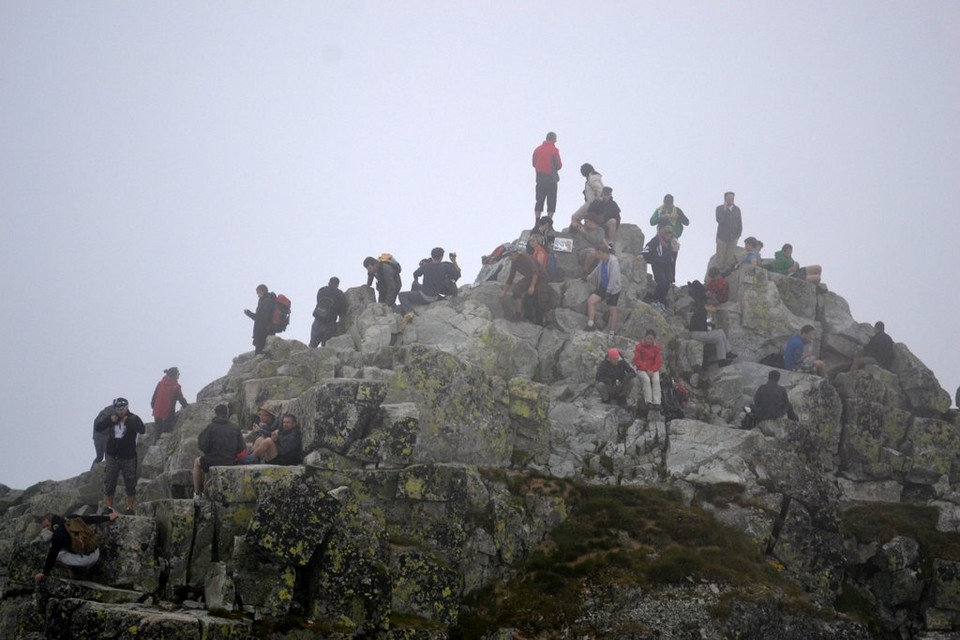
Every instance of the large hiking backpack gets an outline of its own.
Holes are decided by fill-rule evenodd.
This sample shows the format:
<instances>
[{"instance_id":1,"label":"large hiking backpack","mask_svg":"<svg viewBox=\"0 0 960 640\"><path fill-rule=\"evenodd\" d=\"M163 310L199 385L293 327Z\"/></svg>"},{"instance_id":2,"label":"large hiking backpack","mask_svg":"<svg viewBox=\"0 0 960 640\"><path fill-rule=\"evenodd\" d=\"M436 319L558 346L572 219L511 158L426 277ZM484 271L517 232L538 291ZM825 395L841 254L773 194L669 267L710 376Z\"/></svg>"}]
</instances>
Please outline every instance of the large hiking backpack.
<instances>
[{"instance_id":1,"label":"large hiking backpack","mask_svg":"<svg viewBox=\"0 0 960 640\"><path fill-rule=\"evenodd\" d=\"M70 518L66 520L65 527L70 536L71 542L70 549L72 553L79 554L89 554L98 548L99 542L97 535L91 527L79 517L74 518Z\"/></svg>"},{"instance_id":2,"label":"large hiking backpack","mask_svg":"<svg viewBox=\"0 0 960 640\"><path fill-rule=\"evenodd\" d=\"M283 294L277 294L271 324L271 332L274 334L283 332L289 324L292 303L290 299Z\"/></svg>"},{"instance_id":3,"label":"large hiking backpack","mask_svg":"<svg viewBox=\"0 0 960 640\"><path fill-rule=\"evenodd\" d=\"M381 263L388 263L393 267L395 274L395 281L398 292L402 287L400 275L402 268L399 262L390 253L386 253L381 253L377 260Z\"/></svg>"}]
</instances>

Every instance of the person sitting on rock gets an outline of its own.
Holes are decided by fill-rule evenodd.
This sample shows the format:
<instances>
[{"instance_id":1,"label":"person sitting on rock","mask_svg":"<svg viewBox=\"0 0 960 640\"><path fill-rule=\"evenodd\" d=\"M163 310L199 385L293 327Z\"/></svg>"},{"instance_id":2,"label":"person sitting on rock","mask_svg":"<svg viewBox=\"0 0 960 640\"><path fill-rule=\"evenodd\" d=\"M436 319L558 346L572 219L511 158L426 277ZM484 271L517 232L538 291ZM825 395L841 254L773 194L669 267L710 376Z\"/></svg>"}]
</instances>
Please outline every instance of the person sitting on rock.
<instances>
[{"instance_id":1,"label":"person sitting on rock","mask_svg":"<svg viewBox=\"0 0 960 640\"><path fill-rule=\"evenodd\" d=\"M663 313L667 311L666 303L670 288L675 279L675 271L676 255L673 251L672 244L674 237L673 227L664 224L658 231L657 235L646 244L641 254L647 264L651 266L656 287L654 293L654 305Z\"/></svg>"},{"instance_id":2,"label":"person sitting on rock","mask_svg":"<svg viewBox=\"0 0 960 640\"><path fill-rule=\"evenodd\" d=\"M612 249L603 245L598 251L599 262L586 279L591 286L593 291L587 300L587 310L588 320L586 330L591 331L595 330L595 318L596 304L604 300L608 307L608 320L607 329L611 336L615 335L618 319L618 303L622 287L620 267L619 262Z\"/></svg>"},{"instance_id":3,"label":"person sitting on rock","mask_svg":"<svg viewBox=\"0 0 960 640\"><path fill-rule=\"evenodd\" d=\"M528 254L514 247L505 252L511 264L510 272L504 287L499 296L503 300L512 285L513 313L510 319L517 321L523 317L521 311L523 300L526 296L534 296L537 312L544 327L552 325L553 299L545 270ZM515 277L518 272L524 277L513 286Z\"/></svg>"},{"instance_id":4,"label":"person sitting on rock","mask_svg":"<svg viewBox=\"0 0 960 640\"><path fill-rule=\"evenodd\" d=\"M431 252L431 257L416 270L413 275L415 284L422 276L423 284L416 290L399 294L399 301L401 312L405 314L408 320L412 317L413 307L419 305L426 305L438 300L444 295L456 295L457 288L455 282L461 277L461 271L456 260L456 253L450 253L451 262L443 262L444 249L436 246Z\"/></svg>"},{"instance_id":5,"label":"person sitting on rock","mask_svg":"<svg viewBox=\"0 0 960 640\"><path fill-rule=\"evenodd\" d=\"M585 218L588 217L588 210L591 204L601 198L604 186L602 180L602 175L589 163L584 163L580 169L581 174L586 180L583 192L584 198L584 204L579 207L571 216L570 230L572 231L580 226Z\"/></svg>"},{"instance_id":6,"label":"person sitting on rock","mask_svg":"<svg viewBox=\"0 0 960 640\"><path fill-rule=\"evenodd\" d=\"M621 219L621 210L617 203L612 199L612 187L605 186L602 190L600 199L595 201L588 206L588 217L592 218L598 226L604 229L607 245L612 249Z\"/></svg>"},{"instance_id":7,"label":"person sitting on rock","mask_svg":"<svg viewBox=\"0 0 960 640\"><path fill-rule=\"evenodd\" d=\"M714 266L709 269L705 283L705 287L708 295L708 302L715 304L722 304L729 301L729 284L726 278L723 276L719 267Z\"/></svg>"},{"instance_id":8,"label":"person sitting on rock","mask_svg":"<svg viewBox=\"0 0 960 640\"><path fill-rule=\"evenodd\" d=\"M763 246L763 243L752 236L745 239L744 244L746 252L737 267L746 265L758 267L761 266L761 257L760 252Z\"/></svg>"},{"instance_id":9,"label":"person sitting on rock","mask_svg":"<svg viewBox=\"0 0 960 640\"><path fill-rule=\"evenodd\" d=\"M528 240L527 247L527 253L533 257L534 259L546 272L548 268L549 258L549 253L543 245L543 237L538 233L531 233Z\"/></svg>"},{"instance_id":10,"label":"person sitting on rock","mask_svg":"<svg viewBox=\"0 0 960 640\"><path fill-rule=\"evenodd\" d=\"M788 340L784 349L784 366L787 370L805 373L816 373L821 377L825 375L825 366L823 361L816 359L812 352L812 345L815 328L811 325L804 325L799 332L792 335Z\"/></svg>"},{"instance_id":11,"label":"person sitting on rock","mask_svg":"<svg viewBox=\"0 0 960 640\"><path fill-rule=\"evenodd\" d=\"M245 446L242 433L239 426L229 421L229 407L225 404L220 404L215 407L213 420L203 429L198 438L198 446L203 454L195 459L193 470L194 494L194 499L199 500L205 485L205 480L211 466L231 466L236 464L239 454L245 451Z\"/></svg>"},{"instance_id":12,"label":"person sitting on rock","mask_svg":"<svg viewBox=\"0 0 960 640\"><path fill-rule=\"evenodd\" d=\"M570 228L574 238L574 245L578 262L584 269L583 273L588 274L593 270L599 259L597 252L599 248L607 246L603 229L597 224L595 219L591 217L583 218L582 224Z\"/></svg>"},{"instance_id":13,"label":"person sitting on rock","mask_svg":"<svg viewBox=\"0 0 960 640\"><path fill-rule=\"evenodd\" d=\"M282 419L281 429L275 430L267 437L260 437L254 443L251 451L252 455L257 457L263 463L288 466L301 464L303 455L301 430L296 418L291 413L284 413Z\"/></svg>"},{"instance_id":14,"label":"person sitting on rock","mask_svg":"<svg viewBox=\"0 0 960 640\"><path fill-rule=\"evenodd\" d=\"M656 332L652 329L648 329L642 341L636 344L634 356L634 364L640 382L644 400L648 408L659 411L661 403L661 396L660 373L663 363L661 346L656 343Z\"/></svg>"},{"instance_id":15,"label":"person sitting on rock","mask_svg":"<svg viewBox=\"0 0 960 640\"><path fill-rule=\"evenodd\" d=\"M850 370L852 372L857 370L862 366L870 364L878 365L888 370L892 366L894 354L894 346L892 338L885 331L885 324L881 321L877 321L874 326L875 332L863 349L860 356L853 360Z\"/></svg>"},{"instance_id":16,"label":"person sitting on rock","mask_svg":"<svg viewBox=\"0 0 960 640\"><path fill-rule=\"evenodd\" d=\"M782 249L776 252L774 261L771 270L776 273L798 278L813 283L819 283L821 279L822 268L818 265L809 265L805 267L801 267L792 257L793 246L788 243L783 245Z\"/></svg>"},{"instance_id":17,"label":"person sitting on rock","mask_svg":"<svg viewBox=\"0 0 960 640\"><path fill-rule=\"evenodd\" d=\"M553 247L556 234L553 225L553 219L547 216L543 216L539 218L531 231L531 234L539 234L542 238L542 244L548 253L553 252Z\"/></svg>"},{"instance_id":18,"label":"person sitting on rock","mask_svg":"<svg viewBox=\"0 0 960 640\"><path fill-rule=\"evenodd\" d=\"M776 420L786 415L789 419L795 422L800 421L789 400L786 389L779 384L781 373L777 370L771 370L768 375L768 382L759 387L755 393L753 400L755 420Z\"/></svg>"},{"instance_id":19,"label":"person sitting on rock","mask_svg":"<svg viewBox=\"0 0 960 640\"><path fill-rule=\"evenodd\" d=\"M688 325L692 339L707 344L714 344L718 361L718 366L722 367L730 364L737 355L730 350L726 334L721 328L711 330L707 322L707 313L716 311L715 307L707 303L706 288L698 281L694 281L688 284L688 292L694 302L692 314Z\"/></svg>"},{"instance_id":20,"label":"person sitting on rock","mask_svg":"<svg viewBox=\"0 0 960 640\"><path fill-rule=\"evenodd\" d=\"M116 520L120 516L115 511L105 515L72 515L64 517L50 513L45 514L42 519L42 527L52 532L50 547L42 569L34 576L34 580L39 583L49 576L56 566L68 569L72 578L75 572L88 570L98 562L100 557L99 545L84 554L81 549L73 549L73 538L68 530L67 524L68 520L78 518L88 525L95 525Z\"/></svg>"},{"instance_id":21,"label":"person sitting on rock","mask_svg":"<svg viewBox=\"0 0 960 640\"><path fill-rule=\"evenodd\" d=\"M630 365L622 358L618 349L612 348L607 351L607 356L599 364L595 375L596 386L601 398L602 402L606 404L615 401L621 406L626 406L628 398L633 386L636 373Z\"/></svg>"}]
</instances>

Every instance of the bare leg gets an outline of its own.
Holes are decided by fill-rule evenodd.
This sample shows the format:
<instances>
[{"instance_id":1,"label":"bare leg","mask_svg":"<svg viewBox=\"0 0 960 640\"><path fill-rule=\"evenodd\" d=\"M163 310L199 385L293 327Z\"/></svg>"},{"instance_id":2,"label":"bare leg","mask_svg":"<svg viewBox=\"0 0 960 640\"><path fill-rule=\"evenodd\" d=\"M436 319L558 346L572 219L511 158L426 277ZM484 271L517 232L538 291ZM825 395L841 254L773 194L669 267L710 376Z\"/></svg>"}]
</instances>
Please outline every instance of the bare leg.
<instances>
[{"instance_id":1,"label":"bare leg","mask_svg":"<svg viewBox=\"0 0 960 640\"><path fill-rule=\"evenodd\" d=\"M597 294L592 294L588 297L587 304L588 326L593 326L595 318L595 305L601 298Z\"/></svg>"},{"instance_id":2,"label":"bare leg","mask_svg":"<svg viewBox=\"0 0 960 640\"><path fill-rule=\"evenodd\" d=\"M127 508L131 510L133 509L135 502L135 496L129 496L129 494L126 498Z\"/></svg>"},{"instance_id":3,"label":"bare leg","mask_svg":"<svg viewBox=\"0 0 960 640\"><path fill-rule=\"evenodd\" d=\"M618 323L618 307L612 305L609 309L608 331L611 333L615 333Z\"/></svg>"},{"instance_id":4,"label":"bare leg","mask_svg":"<svg viewBox=\"0 0 960 640\"><path fill-rule=\"evenodd\" d=\"M203 487L203 472L200 463L200 458L196 457L193 469L193 473L194 493L198 495L202 493Z\"/></svg>"},{"instance_id":5,"label":"bare leg","mask_svg":"<svg viewBox=\"0 0 960 640\"><path fill-rule=\"evenodd\" d=\"M616 219L611 219L606 222L606 236L608 243L613 244L615 240L618 223Z\"/></svg>"}]
</instances>

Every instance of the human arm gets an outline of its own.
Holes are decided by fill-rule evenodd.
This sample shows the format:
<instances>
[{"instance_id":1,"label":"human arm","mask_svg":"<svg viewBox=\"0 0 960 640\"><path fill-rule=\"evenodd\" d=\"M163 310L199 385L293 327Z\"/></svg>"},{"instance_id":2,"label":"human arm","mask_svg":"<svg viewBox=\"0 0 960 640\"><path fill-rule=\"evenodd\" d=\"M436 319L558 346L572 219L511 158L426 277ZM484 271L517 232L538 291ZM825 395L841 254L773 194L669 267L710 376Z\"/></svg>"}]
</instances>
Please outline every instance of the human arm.
<instances>
[{"instance_id":1,"label":"human arm","mask_svg":"<svg viewBox=\"0 0 960 640\"><path fill-rule=\"evenodd\" d=\"M256 319L256 314L248 309L244 309L244 314L251 319L255 321Z\"/></svg>"},{"instance_id":2,"label":"human arm","mask_svg":"<svg viewBox=\"0 0 960 640\"><path fill-rule=\"evenodd\" d=\"M182 388L178 387L177 392L177 397L175 403L179 400L181 407L185 407L189 404L186 399L182 391Z\"/></svg>"},{"instance_id":3,"label":"human arm","mask_svg":"<svg viewBox=\"0 0 960 640\"><path fill-rule=\"evenodd\" d=\"M651 373L659 371L662 367L663 363L662 353L662 349L658 346L656 350L656 354L651 372Z\"/></svg>"},{"instance_id":4,"label":"human arm","mask_svg":"<svg viewBox=\"0 0 960 640\"><path fill-rule=\"evenodd\" d=\"M677 215L677 219L680 224L684 226L689 226L690 222L686 215L684 213L679 207L675 207L675 211Z\"/></svg>"},{"instance_id":5,"label":"human arm","mask_svg":"<svg viewBox=\"0 0 960 640\"><path fill-rule=\"evenodd\" d=\"M203 429L198 437L198 448L202 453L207 454L210 452L210 427L209 425Z\"/></svg>"}]
</instances>

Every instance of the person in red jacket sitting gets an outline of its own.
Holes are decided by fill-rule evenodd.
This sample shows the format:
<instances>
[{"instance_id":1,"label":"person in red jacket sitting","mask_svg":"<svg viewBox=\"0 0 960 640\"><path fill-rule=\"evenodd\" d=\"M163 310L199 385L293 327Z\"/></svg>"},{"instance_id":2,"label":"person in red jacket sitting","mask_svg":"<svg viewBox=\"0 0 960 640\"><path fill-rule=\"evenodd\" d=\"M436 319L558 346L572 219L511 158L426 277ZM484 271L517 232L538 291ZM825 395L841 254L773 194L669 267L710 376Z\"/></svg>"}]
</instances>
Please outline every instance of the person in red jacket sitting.
<instances>
[{"instance_id":1,"label":"person in red jacket sitting","mask_svg":"<svg viewBox=\"0 0 960 640\"><path fill-rule=\"evenodd\" d=\"M661 346L655 343L656 334L654 330L648 329L643 340L636 345L634 357L634 363L641 385L644 400L648 407L656 410L660 409L661 398L660 377L659 373L663 363L662 357Z\"/></svg>"}]
</instances>

